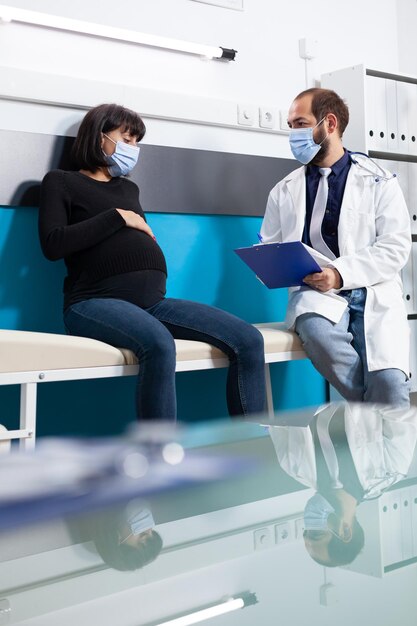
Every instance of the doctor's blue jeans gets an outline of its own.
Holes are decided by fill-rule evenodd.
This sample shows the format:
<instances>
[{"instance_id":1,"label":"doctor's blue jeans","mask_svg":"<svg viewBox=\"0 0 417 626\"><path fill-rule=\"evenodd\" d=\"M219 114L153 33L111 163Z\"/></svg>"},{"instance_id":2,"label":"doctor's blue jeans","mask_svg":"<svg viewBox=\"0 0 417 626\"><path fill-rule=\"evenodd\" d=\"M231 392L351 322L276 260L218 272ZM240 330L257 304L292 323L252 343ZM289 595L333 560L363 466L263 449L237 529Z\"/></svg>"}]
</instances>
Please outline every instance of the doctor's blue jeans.
<instances>
[{"instance_id":1,"label":"doctor's blue jeans","mask_svg":"<svg viewBox=\"0 0 417 626\"><path fill-rule=\"evenodd\" d=\"M338 293L346 299L348 306L339 322L335 324L321 315L310 312L297 317L295 329L301 340L306 353L316 368L339 393L348 401L379 403L404 408L409 407L409 382L404 372L398 369L386 369L370 372L367 367L367 362L364 329L364 312L366 297L366 289L362 288Z\"/></svg>"},{"instance_id":2,"label":"doctor's blue jeans","mask_svg":"<svg viewBox=\"0 0 417 626\"><path fill-rule=\"evenodd\" d=\"M132 350L138 359L140 368L138 377L136 399L137 415L139 419L154 419L176 420L175 372L176 358L174 339L186 339L206 342L222 350L228 357L230 362L228 371L226 392L229 415L245 415L262 412L265 408L265 374L263 337L259 331L250 324L233 315L214 307L186 300L166 298L146 310L123 300L107 298L93 298L74 304L64 312L64 321L68 334L92 338L120 348Z\"/></svg>"}]
</instances>

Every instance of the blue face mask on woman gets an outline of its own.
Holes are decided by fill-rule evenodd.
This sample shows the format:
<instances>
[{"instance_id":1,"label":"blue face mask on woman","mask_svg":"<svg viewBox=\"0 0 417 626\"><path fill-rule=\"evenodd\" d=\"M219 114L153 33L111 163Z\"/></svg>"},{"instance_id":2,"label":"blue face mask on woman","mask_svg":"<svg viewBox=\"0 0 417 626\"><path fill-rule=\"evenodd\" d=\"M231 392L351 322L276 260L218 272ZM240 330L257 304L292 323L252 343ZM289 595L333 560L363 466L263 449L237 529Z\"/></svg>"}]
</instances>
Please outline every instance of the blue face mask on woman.
<instances>
[{"instance_id":1,"label":"blue face mask on woman","mask_svg":"<svg viewBox=\"0 0 417 626\"><path fill-rule=\"evenodd\" d=\"M305 507L304 514L304 524L305 530L321 530L325 531L329 529L327 524L329 515L335 512L335 510L331 504L320 494L316 493L313 497L309 499Z\"/></svg>"},{"instance_id":2,"label":"blue face mask on woman","mask_svg":"<svg viewBox=\"0 0 417 626\"><path fill-rule=\"evenodd\" d=\"M113 177L117 177L129 174L131 170L135 167L139 157L140 148L120 141L115 141L105 133L102 134L116 145L114 153L110 155L104 153L108 166L109 174Z\"/></svg>"},{"instance_id":3,"label":"blue face mask on woman","mask_svg":"<svg viewBox=\"0 0 417 626\"><path fill-rule=\"evenodd\" d=\"M128 517L127 524L130 530L130 532L127 537L120 541L120 544L122 544L133 535L136 536L154 528L155 528L155 522L152 514L150 510L146 508L142 508L133 513Z\"/></svg>"},{"instance_id":4,"label":"blue face mask on woman","mask_svg":"<svg viewBox=\"0 0 417 626\"><path fill-rule=\"evenodd\" d=\"M325 116L316 126L307 128L293 129L290 130L289 141L291 150L293 155L298 161L304 165L309 164L317 154L321 148L322 144L327 137L327 135L320 144L316 144L313 138L313 131L325 120Z\"/></svg>"},{"instance_id":5,"label":"blue face mask on woman","mask_svg":"<svg viewBox=\"0 0 417 626\"><path fill-rule=\"evenodd\" d=\"M155 524L154 519L150 510L145 508L139 511L131 517L128 521L132 534L135 535L141 534L141 533L154 528Z\"/></svg>"}]
</instances>

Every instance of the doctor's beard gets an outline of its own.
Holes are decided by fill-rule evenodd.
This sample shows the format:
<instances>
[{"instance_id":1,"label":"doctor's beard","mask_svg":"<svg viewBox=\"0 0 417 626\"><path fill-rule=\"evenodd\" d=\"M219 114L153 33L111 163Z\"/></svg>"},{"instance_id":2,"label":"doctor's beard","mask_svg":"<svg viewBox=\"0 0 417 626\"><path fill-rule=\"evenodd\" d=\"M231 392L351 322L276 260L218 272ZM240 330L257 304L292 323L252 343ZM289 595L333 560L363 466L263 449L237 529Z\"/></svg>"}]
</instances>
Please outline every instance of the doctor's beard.
<instances>
[{"instance_id":1,"label":"doctor's beard","mask_svg":"<svg viewBox=\"0 0 417 626\"><path fill-rule=\"evenodd\" d=\"M314 139L316 144L321 144L321 147L319 151L315 156L310 162L309 165L321 166L323 162L326 158L330 150L329 142L327 133L325 128L322 126L317 128L317 135Z\"/></svg>"}]
</instances>

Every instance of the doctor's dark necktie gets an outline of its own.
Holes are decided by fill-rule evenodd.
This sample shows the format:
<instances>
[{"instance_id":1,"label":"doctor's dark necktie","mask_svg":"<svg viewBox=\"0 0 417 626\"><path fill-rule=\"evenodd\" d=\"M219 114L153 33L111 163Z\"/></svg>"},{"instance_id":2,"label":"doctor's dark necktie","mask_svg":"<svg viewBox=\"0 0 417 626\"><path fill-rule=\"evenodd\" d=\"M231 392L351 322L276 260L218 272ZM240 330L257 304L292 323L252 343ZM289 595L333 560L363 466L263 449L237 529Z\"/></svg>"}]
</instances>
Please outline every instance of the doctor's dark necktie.
<instances>
[{"instance_id":1,"label":"doctor's dark necktie","mask_svg":"<svg viewBox=\"0 0 417 626\"><path fill-rule=\"evenodd\" d=\"M322 224L326 209L328 196L328 177L332 172L331 168L319 168L320 175L320 179L314 204L312 212L310 227L310 238L311 246L316 250L331 259L336 259L335 255L325 242L322 235Z\"/></svg>"},{"instance_id":2,"label":"doctor's dark necktie","mask_svg":"<svg viewBox=\"0 0 417 626\"><path fill-rule=\"evenodd\" d=\"M359 479L346 433L345 419L344 415L346 407L345 405L336 406L334 411L326 415L320 415L313 420L309 426L313 436L317 476L317 487L319 492L326 497L330 497L335 488L343 487L349 493L359 502L363 499L364 490Z\"/></svg>"}]
</instances>

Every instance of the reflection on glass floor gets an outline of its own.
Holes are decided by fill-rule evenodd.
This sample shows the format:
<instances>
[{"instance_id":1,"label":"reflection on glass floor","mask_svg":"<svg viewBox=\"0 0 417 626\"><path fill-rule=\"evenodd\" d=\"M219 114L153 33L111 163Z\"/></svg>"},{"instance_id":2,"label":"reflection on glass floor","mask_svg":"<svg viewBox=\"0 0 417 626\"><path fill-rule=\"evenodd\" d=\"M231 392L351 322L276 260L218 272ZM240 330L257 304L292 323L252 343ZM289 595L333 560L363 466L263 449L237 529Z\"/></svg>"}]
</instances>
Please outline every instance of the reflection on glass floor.
<instances>
[{"instance_id":1,"label":"reflection on glass floor","mask_svg":"<svg viewBox=\"0 0 417 626\"><path fill-rule=\"evenodd\" d=\"M417 605L417 460L414 454L417 432L417 408L409 412L341 403L276 416L273 423L260 416L259 420L205 424L185 428L159 425L134 430L124 439L100 441L42 441L34 455L13 454L0 458L0 624L26 624L34 626L100 625L145 626L203 623L215 626L334 624L414 625Z\"/></svg>"}]
</instances>

